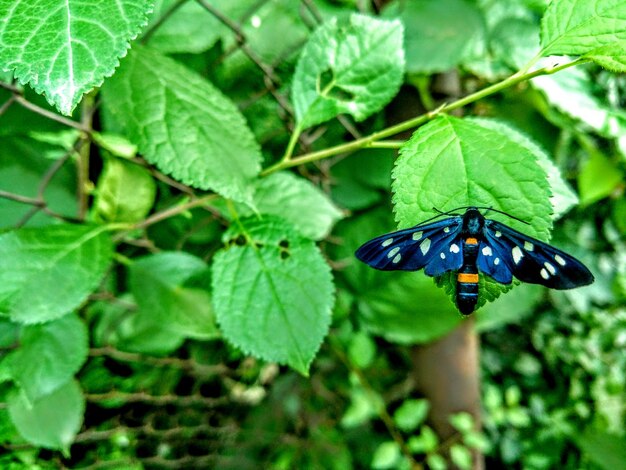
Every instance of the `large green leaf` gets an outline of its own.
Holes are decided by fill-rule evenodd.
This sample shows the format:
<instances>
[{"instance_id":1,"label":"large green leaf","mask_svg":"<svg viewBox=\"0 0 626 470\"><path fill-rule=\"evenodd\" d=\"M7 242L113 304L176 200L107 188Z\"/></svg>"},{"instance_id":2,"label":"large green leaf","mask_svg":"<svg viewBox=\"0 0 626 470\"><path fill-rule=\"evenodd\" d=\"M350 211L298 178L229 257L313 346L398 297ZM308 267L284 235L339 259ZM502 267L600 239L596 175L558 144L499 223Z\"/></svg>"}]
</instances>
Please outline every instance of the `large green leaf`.
<instances>
[{"instance_id":1,"label":"large green leaf","mask_svg":"<svg viewBox=\"0 0 626 470\"><path fill-rule=\"evenodd\" d=\"M186 184L202 189L212 189L232 199L248 202L251 196L250 182L259 172L261 156L259 147L236 106L210 83L171 59L147 48L134 47L117 72L103 87L106 104L125 128L130 140L137 144L144 157L160 169Z\"/></svg>"},{"instance_id":2,"label":"large green leaf","mask_svg":"<svg viewBox=\"0 0 626 470\"><path fill-rule=\"evenodd\" d=\"M30 403L42 397L51 393L70 380L83 364L87 357L88 337L87 330L83 322L74 313L53 321L39 325L24 326L20 339L20 346L6 358L9 362L13 378L20 385Z\"/></svg>"},{"instance_id":3,"label":"large green leaf","mask_svg":"<svg viewBox=\"0 0 626 470\"><path fill-rule=\"evenodd\" d=\"M410 227L434 215L433 208L444 211L463 206L487 206L506 212L531 224L525 225L507 217L506 223L532 236L545 240L550 238L552 208L550 202L550 190L546 173L538 163L533 152L507 135L484 125L477 121L444 116L433 121L417 130L403 147L393 172L394 207L399 227ZM503 216L491 214L496 219Z\"/></svg>"},{"instance_id":4,"label":"large green leaf","mask_svg":"<svg viewBox=\"0 0 626 470\"><path fill-rule=\"evenodd\" d=\"M444 211L466 206L485 206L503 211L530 223L525 225L513 219L494 213L489 216L539 239L549 240L552 223L551 194L546 172L538 162L535 154L526 144L490 126L481 125L479 121L443 116L417 130L412 137L403 147L393 172L394 207L399 227L409 227L435 215L433 208ZM497 296L510 288L499 284L484 275L481 279L478 307ZM450 295L454 297L455 281L449 276L444 276L439 281Z\"/></svg>"},{"instance_id":5,"label":"large green leaf","mask_svg":"<svg viewBox=\"0 0 626 470\"><path fill-rule=\"evenodd\" d=\"M129 46L129 41L135 38L147 21L147 15L152 9L153 2L149 0L121 0L113 2L99 2L96 8L92 1L80 0L3 0L0 4L0 64L4 70L13 70L17 79L22 83L28 83L39 93L45 94L49 102L65 114L70 114L81 98L83 94L100 85L105 77L112 74L120 58L124 56Z\"/></svg>"},{"instance_id":6,"label":"large green leaf","mask_svg":"<svg viewBox=\"0 0 626 470\"><path fill-rule=\"evenodd\" d=\"M207 290L185 285L196 276L204 274L208 269L207 265L202 260L184 252L165 252L145 257L134 262L130 269L130 284L131 290L141 310L150 315L166 329L193 338L210 338L217 335L213 313L209 294Z\"/></svg>"},{"instance_id":7,"label":"large green leaf","mask_svg":"<svg viewBox=\"0 0 626 470\"><path fill-rule=\"evenodd\" d=\"M339 24L336 19L332 19L320 27L311 37L301 54L294 77L292 95L298 126L305 128L331 119L342 113L349 113L359 122L380 109L391 100L397 92L402 81L404 69L404 54L402 44L403 27L399 21L383 21L355 14L350 17L349 24Z\"/></svg>"},{"instance_id":8,"label":"large green leaf","mask_svg":"<svg viewBox=\"0 0 626 470\"><path fill-rule=\"evenodd\" d=\"M404 25L406 32L405 42L407 67L408 72L423 73L429 73L446 71L458 65L485 42L485 31L480 11L473 3L463 0L413 0L408 2L396 2L384 15L389 16L398 16Z\"/></svg>"},{"instance_id":9,"label":"large green leaf","mask_svg":"<svg viewBox=\"0 0 626 470\"><path fill-rule=\"evenodd\" d=\"M54 392L41 398L32 404L19 392L11 394L7 403L10 416L13 423L23 438L32 444L41 447L61 450L67 452L82 424L85 404L81 389L77 382L71 380Z\"/></svg>"},{"instance_id":10,"label":"large green leaf","mask_svg":"<svg viewBox=\"0 0 626 470\"><path fill-rule=\"evenodd\" d=\"M622 44L622 50L626 44L626 0L552 0L542 19L541 34L542 55L585 55L617 43Z\"/></svg>"},{"instance_id":11,"label":"large green leaf","mask_svg":"<svg viewBox=\"0 0 626 470\"><path fill-rule=\"evenodd\" d=\"M322 191L307 180L288 172L280 172L261 179L254 185L253 204L258 213L279 216L289 222L303 235L314 240L319 240L327 236L336 221L343 217L342 213ZM240 216L253 215L253 210L243 205L238 205L237 210Z\"/></svg>"},{"instance_id":12,"label":"large green leaf","mask_svg":"<svg viewBox=\"0 0 626 470\"><path fill-rule=\"evenodd\" d=\"M110 263L112 255L112 245L109 235L100 227L63 225L34 229L22 229L0 235L0 312L11 317L14 321L22 323L38 323L58 318L78 308L97 287Z\"/></svg>"},{"instance_id":13,"label":"large green leaf","mask_svg":"<svg viewBox=\"0 0 626 470\"><path fill-rule=\"evenodd\" d=\"M256 218L245 219L227 233L228 246L215 255L212 272L213 298L217 318L225 338L245 352L269 361L273 361L289 365L303 374L307 373L309 366L329 328L334 297L331 272L320 252L313 242L302 237L287 223L275 217L264 216L260 220Z\"/></svg>"}]
</instances>

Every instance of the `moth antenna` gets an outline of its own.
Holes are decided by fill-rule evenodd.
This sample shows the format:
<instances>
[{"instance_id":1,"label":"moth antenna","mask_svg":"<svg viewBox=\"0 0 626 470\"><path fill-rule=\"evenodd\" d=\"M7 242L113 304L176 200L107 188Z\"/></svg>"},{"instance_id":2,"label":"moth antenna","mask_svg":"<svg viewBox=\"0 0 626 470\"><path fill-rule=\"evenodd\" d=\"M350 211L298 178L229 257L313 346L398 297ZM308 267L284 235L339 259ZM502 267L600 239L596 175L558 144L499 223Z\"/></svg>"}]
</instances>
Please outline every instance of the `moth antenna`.
<instances>
[{"instance_id":1,"label":"moth antenna","mask_svg":"<svg viewBox=\"0 0 626 470\"><path fill-rule=\"evenodd\" d=\"M520 222L527 225L531 225L530 223L510 214L506 212L496 209L492 207L478 206L477 209L483 209L487 211L493 211L504 215Z\"/></svg>"}]
</instances>

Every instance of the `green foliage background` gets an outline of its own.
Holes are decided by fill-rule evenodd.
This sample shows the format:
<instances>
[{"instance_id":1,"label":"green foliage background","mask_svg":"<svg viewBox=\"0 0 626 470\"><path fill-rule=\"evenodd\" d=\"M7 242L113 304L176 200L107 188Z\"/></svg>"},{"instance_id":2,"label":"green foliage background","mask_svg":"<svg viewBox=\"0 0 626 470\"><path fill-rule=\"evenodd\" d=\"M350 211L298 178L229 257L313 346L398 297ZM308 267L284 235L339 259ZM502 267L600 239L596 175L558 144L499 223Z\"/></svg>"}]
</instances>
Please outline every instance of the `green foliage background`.
<instances>
[{"instance_id":1,"label":"green foliage background","mask_svg":"<svg viewBox=\"0 0 626 470\"><path fill-rule=\"evenodd\" d=\"M626 203L624 199L626 150L626 3L614 0L428 0L373 2L350 0L121 0L100 10L81 0L5 0L0 6L0 388L1 468L420 468L471 467L472 451L484 454L490 467L626 469ZM443 211L466 205L491 206L529 222L503 221L532 236L552 242L585 261L597 279L592 286L562 293L528 285L502 286L483 276L476 328L481 337L482 430L466 412L448 417L457 434L444 442L428 424L430 405L411 384L411 348L445 337L463 321L450 300L455 283L447 275L433 281L420 273L379 272L355 261L353 251L368 238L430 218L434 207Z\"/></svg>"}]
</instances>

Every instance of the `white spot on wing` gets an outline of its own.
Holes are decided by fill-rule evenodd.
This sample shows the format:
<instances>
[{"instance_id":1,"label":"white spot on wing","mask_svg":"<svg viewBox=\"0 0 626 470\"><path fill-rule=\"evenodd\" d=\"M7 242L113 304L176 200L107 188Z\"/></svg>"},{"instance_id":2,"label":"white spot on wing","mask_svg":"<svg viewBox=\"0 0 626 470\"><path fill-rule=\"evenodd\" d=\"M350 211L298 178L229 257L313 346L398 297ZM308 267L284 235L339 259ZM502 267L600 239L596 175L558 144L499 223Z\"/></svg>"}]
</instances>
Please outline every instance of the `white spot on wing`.
<instances>
[{"instance_id":1,"label":"white spot on wing","mask_svg":"<svg viewBox=\"0 0 626 470\"><path fill-rule=\"evenodd\" d=\"M500 260L497 256L494 260L494 265L498 265L500 262Z\"/></svg>"},{"instance_id":2,"label":"white spot on wing","mask_svg":"<svg viewBox=\"0 0 626 470\"><path fill-rule=\"evenodd\" d=\"M484 246L482 250L482 254L485 256L492 256L493 254L491 247L487 246Z\"/></svg>"},{"instance_id":3,"label":"white spot on wing","mask_svg":"<svg viewBox=\"0 0 626 470\"><path fill-rule=\"evenodd\" d=\"M441 259L445 259L446 258L445 253L441 252L440 255Z\"/></svg>"},{"instance_id":4,"label":"white spot on wing","mask_svg":"<svg viewBox=\"0 0 626 470\"><path fill-rule=\"evenodd\" d=\"M495 234L496 237L499 238L500 238L502 234L501 233L500 231L496 231Z\"/></svg>"},{"instance_id":5,"label":"white spot on wing","mask_svg":"<svg viewBox=\"0 0 626 470\"><path fill-rule=\"evenodd\" d=\"M413 240L417 241L420 240L423 234L423 231L418 231L420 232L414 232L412 236Z\"/></svg>"},{"instance_id":6,"label":"white spot on wing","mask_svg":"<svg viewBox=\"0 0 626 470\"><path fill-rule=\"evenodd\" d=\"M524 244L524 249L528 251L533 251L534 247L534 246L531 242L525 241Z\"/></svg>"},{"instance_id":7,"label":"white spot on wing","mask_svg":"<svg viewBox=\"0 0 626 470\"><path fill-rule=\"evenodd\" d=\"M562 266L564 266L566 265L566 261L559 255L557 253L554 257L558 264Z\"/></svg>"},{"instance_id":8,"label":"white spot on wing","mask_svg":"<svg viewBox=\"0 0 626 470\"><path fill-rule=\"evenodd\" d=\"M386 247L393 243L393 238L389 238L384 241L383 241L381 245L382 247Z\"/></svg>"},{"instance_id":9,"label":"white spot on wing","mask_svg":"<svg viewBox=\"0 0 626 470\"><path fill-rule=\"evenodd\" d=\"M546 270L547 269L542 268L540 272L541 277L546 280L548 280L550 276Z\"/></svg>"},{"instance_id":10,"label":"white spot on wing","mask_svg":"<svg viewBox=\"0 0 626 470\"><path fill-rule=\"evenodd\" d=\"M521 251L520 247L516 246L512 249L512 254L514 261L515 264L519 264L520 261L523 256L524 256L522 251Z\"/></svg>"},{"instance_id":11,"label":"white spot on wing","mask_svg":"<svg viewBox=\"0 0 626 470\"><path fill-rule=\"evenodd\" d=\"M458 245L453 243L450 247L450 252L455 253L459 253L460 250Z\"/></svg>"},{"instance_id":12,"label":"white spot on wing","mask_svg":"<svg viewBox=\"0 0 626 470\"><path fill-rule=\"evenodd\" d=\"M431 240L429 238L425 238L421 243L419 246L421 251L423 255L426 255L429 250L431 244Z\"/></svg>"},{"instance_id":13,"label":"white spot on wing","mask_svg":"<svg viewBox=\"0 0 626 470\"><path fill-rule=\"evenodd\" d=\"M397 264L401 259L401 254L398 253L394 258L392 261L392 263Z\"/></svg>"},{"instance_id":14,"label":"white spot on wing","mask_svg":"<svg viewBox=\"0 0 626 470\"><path fill-rule=\"evenodd\" d=\"M444 227L443 231L445 232L443 233L449 233L450 230L449 227Z\"/></svg>"},{"instance_id":15,"label":"white spot on wing","mask_svg":"<svg viewBox=\"0 0 626 470\"><path fill-rule=\"evenodd\" d=\"M549 271L551 275L554 275L556 272L556 268L555 270L554 266L547 262L544 262L544 264L545 268Z\"/></svg>"},{"instance_id":16,"label":"white spot on wing","mask_svg":"<svg viewBox=\"0 0 626 470\"><path fill-rule=\"evenodd\" d=\"M400 247L393 247L395 248L391 249L387 255L388 258L392 258L393 257L400 251Z\"/></svg>"}]
</instances>

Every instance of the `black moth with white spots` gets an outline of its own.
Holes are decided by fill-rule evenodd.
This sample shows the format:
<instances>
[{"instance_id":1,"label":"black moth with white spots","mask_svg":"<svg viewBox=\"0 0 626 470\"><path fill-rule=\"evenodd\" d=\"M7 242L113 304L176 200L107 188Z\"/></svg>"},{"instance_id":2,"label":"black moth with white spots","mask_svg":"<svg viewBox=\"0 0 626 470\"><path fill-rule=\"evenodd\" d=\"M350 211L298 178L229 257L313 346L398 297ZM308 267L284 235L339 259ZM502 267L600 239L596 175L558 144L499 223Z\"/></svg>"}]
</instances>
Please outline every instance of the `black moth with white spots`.
<instances>
[{"instance_id":1,"label":"black moth with white spots","mask_svg":"<svg viewBox=\"0 0 626 470\"><path fill-rule=\"evenodd\" d=\"M473 312L477 303L479 273L486 274L501 284L511 284L513 275L521 281L542 285L556 289L569 289L590 284L595 280L592 273L578 260L564 252L515 230L499 222L485 218L476 207L468 207L463 215L457 215L434 222L419 224L411 228L379 236L362 245L356 252L356 257L373 268L384 270L400 270L415 271L423 268L427 276L439 276L450 271L457 271L456 304L462 314L468 315Z\"/></svg>"}]
</instances>

